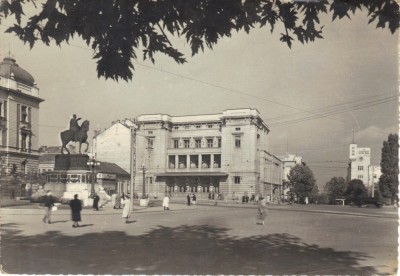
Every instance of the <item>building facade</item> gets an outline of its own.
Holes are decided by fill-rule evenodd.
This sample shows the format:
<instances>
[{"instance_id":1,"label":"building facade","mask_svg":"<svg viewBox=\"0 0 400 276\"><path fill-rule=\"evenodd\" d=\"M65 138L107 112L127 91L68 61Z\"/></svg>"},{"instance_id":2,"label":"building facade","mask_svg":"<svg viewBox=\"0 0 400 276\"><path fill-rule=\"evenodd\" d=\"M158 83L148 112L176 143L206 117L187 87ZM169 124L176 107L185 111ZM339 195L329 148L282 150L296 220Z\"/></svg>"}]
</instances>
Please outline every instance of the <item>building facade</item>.
<instances>
[{"instance_id":1,"label":"building facade","mask_svg":"<svg viewBox=\"0 0 400 276\"><path fill-rule=\"evenodd\" d=\"M0 64L0 141L1 171L3 174L20 173L25 175L38 172L39 156L38 150L39 140L39 104L43 101L39 96L39 90L32 75L25 70L18 66L15 59L8 57L3 60Z\"/></svg>"},{"instance_id":2,"label":"building facade","mask_svg":"<svg viewBox=\"0 0 400 276\"><path fill-rule=\"evenodd\" d=\"M380 166L371 165L371 152L370 148L360 148L355 144L350 144L350 151L349 153L350 161L347 172L347 180L348 182L354 179L358 179L362 181L368 191L369 195L374 195L375 186L376 186L379 180L380 174L381 176Z\"/></svg>"},{"instance_id":3,"label":"building facade","mask_svg":"<svg viewBox=\"0 0 400 276\"><path fill-rule=\"evenodd\" d=\"M126 119L124 120L120 120L113 122L110 127L102 131L97 131L93 139L93 151L95 158L116 164L125 170L125 171L130 172L131 144L132 135L131 134L131 128L133 125L133 121Z\"/></svg>"},{"instance_id":4,"label":"building facade","mask_svg":"<svg viewBox=\"0 0 400 276\"><path fill-rule=\"evenodd\" d=\"M228 109L219 114L182 116L173 116L162 114L142 115L137 118L136 145L136 163L135 192L139 194L145 193L154 196L162 196L165 192L179 196L189 193L195 193L200 197L204 197L211 193L220 193L227 197L239 197L258 193L268 195L278 186L282 185L281 176L282 167L279 159L268 153L268 138L269 129L256 109Z\"/></svg>"},{"instance_id":5,"label":"building facade","mask_svg":"<svg viewBox=\"0 0 400 276\"><path fill-rule=\"evenodd\" d=\"M292 168L297 165L301 165L303 161L303 160L302 156L298 156L294 154L286 154L285 156L279 157L282 161L283 165L282 176L283 180L288 181L288 176Z\"/></svg>"}]
</instances>

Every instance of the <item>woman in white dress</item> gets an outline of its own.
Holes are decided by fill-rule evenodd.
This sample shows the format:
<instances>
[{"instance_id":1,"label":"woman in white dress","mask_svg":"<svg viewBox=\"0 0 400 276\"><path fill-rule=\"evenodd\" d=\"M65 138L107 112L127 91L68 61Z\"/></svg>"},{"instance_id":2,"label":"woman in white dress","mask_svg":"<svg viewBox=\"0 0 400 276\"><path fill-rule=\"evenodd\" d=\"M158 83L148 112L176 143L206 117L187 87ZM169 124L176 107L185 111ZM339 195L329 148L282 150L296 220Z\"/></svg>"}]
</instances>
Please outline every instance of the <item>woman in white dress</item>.
<instances>
[{"instance_id":1,"label":"woman in white dress","mask_svg":"<svg viewBox=\"0 0 400 276\"><path fill-rule=\"evenodd\" d=\"M130 217L132 210L131 202L129 197L125 195L124 197L125 197L123 204L124 205L122 215L123 221L126 223L128 223L128 220Z\"/></svg>"}]
</instances>

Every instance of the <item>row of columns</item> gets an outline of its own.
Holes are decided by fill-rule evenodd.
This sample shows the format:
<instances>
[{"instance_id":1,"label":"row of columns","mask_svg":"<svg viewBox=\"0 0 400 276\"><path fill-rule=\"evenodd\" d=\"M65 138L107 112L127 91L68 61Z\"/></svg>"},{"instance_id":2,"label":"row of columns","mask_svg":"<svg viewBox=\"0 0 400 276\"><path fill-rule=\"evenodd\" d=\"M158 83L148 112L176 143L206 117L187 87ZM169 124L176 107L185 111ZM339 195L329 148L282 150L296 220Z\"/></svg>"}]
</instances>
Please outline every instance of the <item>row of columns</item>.
<instances>
[{"instance_id":1,"label":"row of columns","mask_svg":"<svg viewBox=\"0 0 400 276\"><path fill-rule=\"evenodd\" d=\"M174 164L175 168L180 168L179 159L179 155L175 155L175 160ZM192 155L186 155L186 164L183 165L187 166L184 168L190 168L190 164L191 164L190 160L190 156L194 156ZM210 160L210 164L209 164L208 168L212 168L214 163L214 154L211 154ZM200 153L198 156L198 163L197 168L200 168L202 164L202 156ZM169 161L168 159L168 166L170 166ZM218 167L222 166L221 165L220 163ZM169 155L168 158L169 160L169 157L172 155Z\"/></svg>"}]
</instances>

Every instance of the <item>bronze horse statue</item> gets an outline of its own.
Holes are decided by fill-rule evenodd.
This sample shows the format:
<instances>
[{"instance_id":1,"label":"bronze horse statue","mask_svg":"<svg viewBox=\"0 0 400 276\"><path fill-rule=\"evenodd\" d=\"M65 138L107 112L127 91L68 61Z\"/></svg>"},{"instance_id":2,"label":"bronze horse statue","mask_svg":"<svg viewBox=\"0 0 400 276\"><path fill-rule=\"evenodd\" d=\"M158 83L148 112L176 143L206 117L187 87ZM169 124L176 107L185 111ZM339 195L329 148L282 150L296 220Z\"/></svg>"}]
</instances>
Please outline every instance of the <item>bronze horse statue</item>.
<instances>
[{"instance_id":1,"label":"bronze horse statue","mask_svg":"<svg viewBox=\"0 0 400 276\"><path fill-rule=\"evenodd\" d=\"M89 144L87 140L88 136L87 133L89 130L89 121L85 120L79 128L77 132L77 141L75 141L75 134L73 130L67 130L60 133L62 143L61 152L63 155L64 153L64 148L70 155L70 153L67 147L66 147L69 142L79 142L79 153L81 153L81 146L84 142L87 146L85 152L87 152L89 147Z\"/></svg>"}]
</instances>

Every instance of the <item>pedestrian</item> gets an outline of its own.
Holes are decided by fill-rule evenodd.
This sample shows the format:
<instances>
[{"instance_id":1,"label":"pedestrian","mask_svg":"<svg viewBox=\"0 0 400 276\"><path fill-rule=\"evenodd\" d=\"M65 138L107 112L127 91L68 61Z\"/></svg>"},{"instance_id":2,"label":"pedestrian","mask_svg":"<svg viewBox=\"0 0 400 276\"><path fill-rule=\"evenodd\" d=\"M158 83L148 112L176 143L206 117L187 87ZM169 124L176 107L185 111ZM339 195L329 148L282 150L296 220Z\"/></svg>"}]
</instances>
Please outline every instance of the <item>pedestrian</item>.
<instances>
[{"instance_id":1,"label":"pedestrian","mask_svg":"<svg viewBox=\"0 0 400 276\"><path fill-rule=\"evenodd\" d=\"M266 199L264 198L260 198L258 209L258 219L257 224L260 224L264 225L265 223L265 218L267 215L268 209L267 211L266 204Z\"/></svg>"},{"instance_id":2,"label":"pedestrian","mask_svg":"<svg viewBox=\"0 0 400 276\"><path fill-rule=\"evenodd\" d=\"M70 201L71 215L71 216L73 223L72 227L74 228L79 227L79 221L81 221L81 217L82 203L78 198L78 194L74 194L74 199Z\"/></svg>"},{"instance_id":3,"label":"pedestrian","mask_svg":"<svg viewBox=\"0 0 400 276\"><path fill-rule=\"evenodd\" d=\"M97 193L96 193L94 197L93 198L93 208L95 211L99 211L99 202L100 198Z\"/></svg>"},{"instance_id":4,"label":"pedestrian","mask_svg":"<svg viewBox=\"0 0 400 276\"><path fill-rule=\"evenodd\" d=\"M44 198L44 203L43 203L45 211L45 215L42 221L45 223L51 224L51 219L52 209L54 205L54 199L52 196L52 195L51 191L48 191Z\"/></svg>"},{"instance_id":5,"label":"pedestrian","mask_svg":"<svg viewBox=\"0 0 400 276\"><path fill-rule=\"evenodd\" d=\"M132 208L129 196L126 196L125 194L124 205L122 215L123 221L126 223L128 223L128 218L129 220L132 210Z\"/></svg>"},{"instance_id":6,"label":"pedestrian","mask_svg":"<svg viewBox=\"0 0 400 276\"><path fill-rule=\"evenodd\" d=\"M114 209L121 209L121 196L118 194L116 194L115 199Z\"/></svg>"},{"instance_id":7,"label":"pedestrian","mask_svg":"<svg viewBox=\"0 0 400 276\"><path fill-rule=\"evenodd\" d=\"M196 205L196 197L194 193L192 195L192 204L195 205Z\"/></svg>"},{"instance_id":8,"label":"pedestrian","mask_svg":"<svg viewBox=\"0 0 400 276\"><path fill-rule=\"evenodd\" d=\"M163 204L164 210L169 210L169 202L170 200L167 194L166 193L163 199Z\"/></svg>"},{"instance_id":9,"label":"pedestrian","mask_svg":"<svg viewBox=\"0 0 400 276\"><path fill-rule=\"evenodd\" d=\"M191 204L191 200L190 195L191 194L187 193L187 205L190 206Z\"/></svg>"}]
</instances>

